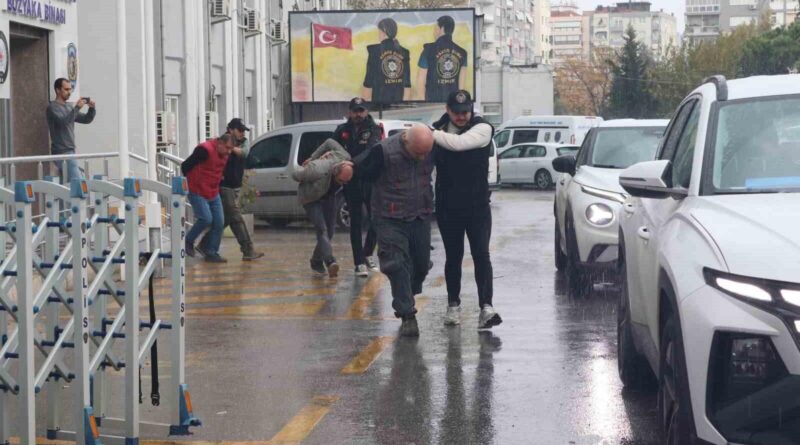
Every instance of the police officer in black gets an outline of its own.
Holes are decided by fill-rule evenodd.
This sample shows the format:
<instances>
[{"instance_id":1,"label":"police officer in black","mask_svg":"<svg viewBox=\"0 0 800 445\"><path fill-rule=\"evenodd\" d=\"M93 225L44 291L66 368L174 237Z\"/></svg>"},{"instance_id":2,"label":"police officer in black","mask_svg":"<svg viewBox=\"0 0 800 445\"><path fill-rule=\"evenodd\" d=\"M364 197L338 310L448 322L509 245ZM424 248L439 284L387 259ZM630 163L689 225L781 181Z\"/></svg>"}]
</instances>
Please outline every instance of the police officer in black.
<instances>
[{"instance_id":1,"label":"police officer in black","mask_svg":"<svg viewBox=\"0 0 800 445\"><path fill-rule=\"evenodd\" d=\"M464 86L466 77L468 64L467 51L462 48L454 42L452 36L455 29L455 20L450 16L442 16L437 19L435 31L436 42L425 44L418 63L419 70L416 87L418 92L417 98L422 99L421 95L424 90L424 100L430 102L445 102L451 93L455 92Z\"/></svg>"},{"instance_id":2,"label":"police officer in black","mask_svg":"<svg viewBox=\"0 0 800 445\"><path fill-rule=\"evenodd\" d=\"M371 216L370 195L370 184L355 179L344 186L344 194L350 214L350 233L356 276L368 276L368 269L374 269L378 267L371 258L376 246L376 236L373 227L369 227L365 241L362 246L363 207L367 208L367 214ZM383 137L383 128L377 124L367 110L366 101L362 98L357 97L350 100L348 120L336 128L333 138L342 145L354 159L371 147L379 142Z\"/></svg>"},{"instance_id":3,"label":"police officer in black","mask_svg":"<svg viewBox=\"0 0 800 445\"><path fill-rule=\"evenodd\" d=\"M397 23L392 18L385 18L378 23L379 35L382 43L367 46L368 53L367 68L362 92L363 96L374 103L381 104L392 104L401 102L405 100L410 100L410 54L408 50L401 46L396 38L398 30Z\"/></svg>"},{"instance_id":4,"label":"police officer in black","mask_svg":"<svg viewBox=\"0 0 800 445\"><path fill-rule=\"evenodd\" d=\"M473 113L474 104L469 92L460 89L448 95L446 112L439 121L433 124L437 173L436 182L436 215L446 254L445 275L449 302L445 320L446 325L460 325L460 301L462 265L464 250L464 237L466 233L475 267L475 273L480 311L478 329L486 329L501 323L502 319L493 307L493 273L489 250L492 220L489 198L488 172L494 129L491 124Z\"/></svg>"}]
</instances>

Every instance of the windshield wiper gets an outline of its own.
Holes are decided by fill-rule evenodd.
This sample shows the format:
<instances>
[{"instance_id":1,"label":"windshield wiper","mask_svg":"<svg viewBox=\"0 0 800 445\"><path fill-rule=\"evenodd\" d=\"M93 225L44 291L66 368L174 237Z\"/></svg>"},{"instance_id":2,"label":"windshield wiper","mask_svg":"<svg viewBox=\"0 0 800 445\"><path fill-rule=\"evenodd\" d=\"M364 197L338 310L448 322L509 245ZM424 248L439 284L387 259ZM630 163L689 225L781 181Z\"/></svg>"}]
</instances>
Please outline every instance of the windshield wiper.
<instances>
[{"instance_id":1,"label":"windshield wiper","mask_svg":"<svg viewBox=\"0 0 800 445\"><path fill-rule=\"evenodd\" d=\"M597 164L593 164L592 167L599 168L619 169L620 169L624 168L620 166L609 165Z\"/></svg>"}]
</instances>

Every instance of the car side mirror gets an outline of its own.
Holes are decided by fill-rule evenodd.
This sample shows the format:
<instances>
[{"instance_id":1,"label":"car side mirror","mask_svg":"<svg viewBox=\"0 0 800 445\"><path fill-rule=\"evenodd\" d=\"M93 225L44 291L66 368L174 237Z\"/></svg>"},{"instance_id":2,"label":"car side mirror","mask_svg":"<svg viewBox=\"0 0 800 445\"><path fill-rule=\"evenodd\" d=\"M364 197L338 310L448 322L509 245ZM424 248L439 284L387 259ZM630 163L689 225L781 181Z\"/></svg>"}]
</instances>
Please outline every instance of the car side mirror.
<instances>
[{"instance_id":1,"label":"car side mirror","mask_svg":"<svg viewBox=\"0 0 800 445\"><path fill-rule=\"evenodd\" d=\"M657 160L637 163L621 172L619 182L623 189L632 196L646 198L662 199L674 195L671 183L671 162L667 160Z\"/></svg>"},{"instance_id":2,"label":"car side mirror","mask_svg":"<svg viewBox=\"0 0 800 445\"><path fill-rule=\"evenodd\" d=\"M566 154L553 159L552 163L554 170L560 173L564 173L575 176L574 175L576 171L576 159L575 155L571 154Z\"/></svg>"}]
</instances>

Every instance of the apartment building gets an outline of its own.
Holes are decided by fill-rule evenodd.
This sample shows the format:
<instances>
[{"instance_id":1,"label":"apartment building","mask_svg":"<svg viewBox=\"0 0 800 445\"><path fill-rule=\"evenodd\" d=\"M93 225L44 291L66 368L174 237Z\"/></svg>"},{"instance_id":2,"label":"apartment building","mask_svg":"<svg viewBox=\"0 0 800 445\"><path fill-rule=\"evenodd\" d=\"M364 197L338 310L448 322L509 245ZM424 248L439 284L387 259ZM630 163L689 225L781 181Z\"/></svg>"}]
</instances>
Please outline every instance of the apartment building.
<instances>
[{"instance_id":1,"label":"apartment building","mask_svg":"<svg viewBox=\"0 0 800 445\"><path fill-rule=\"evenodd\" d=\"M797 17L798 7L798 1L785 0L686 0L686 26L684 38L693 43L716 39L721 34L727 33L739 26L756 22L769 13L771 24L776 27L792 24Z\"/></svg>"},{"instance_id":2,"label":"apartment building","mask_svg":"<svg viewBox=\"0 0 800 445\"><path fill-rule=\"evenodd\" d=\"M590 16L586 15L574 4L560 4L552 7L550 20L552 53L552 64L557 66L567 58L578 58L586 61L590 54L590 45L589 22Z\"/></svg>"},{"instance_id":3,"label":"apartment building","mask_svg":"<svg viewBox=\"0 0 800 445\"><path fill-rule=\"evenodd\" d=\"M538 63L548 64L550 60L550 0L474 0L473 5L476 9L476 14L483 14L484 24L482 37L481 58L483 64L496 66L504 64L519 65Z\"/></svg>"},{"instance_id":4,"label":"apartment building","mask_svg":"<svg viewBox=\"0 0 800 445\"><path fill-rule=\"evenodd\" d=\"M583 13L589 17L591 47L609 47L613 49L620 49L624 44L624 34L630 25L635 30L639 41L645 44L653 56L657 58L665 55L670 47L677 45L678 39L676 18L672 14L662 11L651 11L651 2L622 2L610 7L600 6L593 11Z\"/></svg>"}]
</instances>

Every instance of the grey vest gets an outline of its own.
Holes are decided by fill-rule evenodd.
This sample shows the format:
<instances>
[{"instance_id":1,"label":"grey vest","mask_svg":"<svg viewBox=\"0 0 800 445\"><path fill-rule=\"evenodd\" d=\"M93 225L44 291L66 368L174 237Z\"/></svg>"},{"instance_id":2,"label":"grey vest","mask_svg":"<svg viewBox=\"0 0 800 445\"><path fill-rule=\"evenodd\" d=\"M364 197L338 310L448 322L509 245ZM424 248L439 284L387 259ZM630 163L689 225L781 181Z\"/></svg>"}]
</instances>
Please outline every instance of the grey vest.
<instances>
[{"instance_id":1,"label":"grey vest","mask_svg":"<svg viewBox=\"0 0 800 445\"><path fill-rule=\"evenodd\" d=\"M431 215L433 208L432 172L434 165L433 153L429 154L424 160L416 160L409 154L403 146L400 133L384 140L372 149L382 149L384 158L384 169L382 175L375 183L372 190L372 211L380 217L405 221L411 221L419 218L424 219Z\"/></svg>"}]
</instances>

